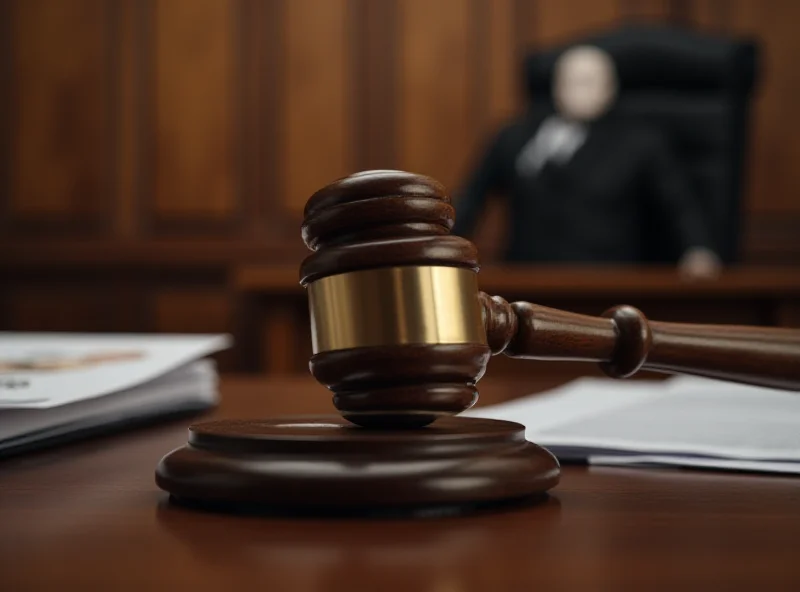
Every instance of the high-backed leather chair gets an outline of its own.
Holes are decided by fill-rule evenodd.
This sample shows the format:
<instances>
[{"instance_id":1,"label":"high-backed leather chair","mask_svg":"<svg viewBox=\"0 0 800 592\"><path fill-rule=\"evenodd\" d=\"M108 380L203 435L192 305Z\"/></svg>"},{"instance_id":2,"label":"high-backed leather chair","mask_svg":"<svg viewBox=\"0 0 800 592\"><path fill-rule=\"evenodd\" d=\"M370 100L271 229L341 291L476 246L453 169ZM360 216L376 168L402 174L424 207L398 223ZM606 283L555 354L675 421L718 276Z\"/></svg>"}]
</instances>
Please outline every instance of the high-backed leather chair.
<instances>
[{"instance_id":1,"label":"high-backed leather chair","mask_svg":"<svg viewBox=\"0 0 800 592\"><path fill-rule=\"evenodd\" d=\"M529 55L525 62L525 74L533 108L549 106L552 76L556 60L564 50L577 44L592 44L609 52L617 66L620 88L618 112L644 118L665 132L684 167L711 231L719 254L724 262L736 262L739 251L741 200L744 186L751 96L756 80L758 51L752 41L726 38L667 26L628 25L558 47ZM654 237L651 261L675 261L679 254L659 232L662 225L653 219L650 236Z\"/></svg>"}]
</instances>

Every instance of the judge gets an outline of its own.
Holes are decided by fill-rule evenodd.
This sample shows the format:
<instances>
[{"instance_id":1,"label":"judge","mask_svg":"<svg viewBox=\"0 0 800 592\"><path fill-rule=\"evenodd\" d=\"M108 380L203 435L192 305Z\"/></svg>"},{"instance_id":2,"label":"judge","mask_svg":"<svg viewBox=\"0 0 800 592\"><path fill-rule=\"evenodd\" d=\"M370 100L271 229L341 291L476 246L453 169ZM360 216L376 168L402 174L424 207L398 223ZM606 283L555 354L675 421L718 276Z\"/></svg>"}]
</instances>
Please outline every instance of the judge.
<instances>
[{"instance_id":1,"label":"judge","mask_svg":"<svg viewBox=\"0 0 800 592\"><path fill-rule=\"evenodd\" d=\"M613 108L617 93L617 78L614 64L609 54L593 46L579 46L566 51L557 61L553 83L553 108L541 115L532 114L500 131L477 167L456 204L455 234L468 236L473 230L489 192L503 192L510 200L510 227L505 259L510 262L613 263L641 263L647 261L652 239L647 221L656 220L662 236L666 236L680 251L679 269L690 277L707 277L717 275L720 265L695 199L663 134L643 121L616 115Z\"/></svg>"}]
</instances>

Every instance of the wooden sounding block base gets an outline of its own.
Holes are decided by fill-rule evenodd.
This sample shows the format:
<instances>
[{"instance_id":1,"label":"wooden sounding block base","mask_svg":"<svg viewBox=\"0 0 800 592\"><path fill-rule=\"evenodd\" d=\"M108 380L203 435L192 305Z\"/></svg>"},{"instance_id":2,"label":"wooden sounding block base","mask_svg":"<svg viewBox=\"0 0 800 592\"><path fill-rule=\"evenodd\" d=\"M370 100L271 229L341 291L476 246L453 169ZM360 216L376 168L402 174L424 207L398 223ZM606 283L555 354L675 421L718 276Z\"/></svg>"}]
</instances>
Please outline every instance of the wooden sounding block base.
<instances>
[{"instance_id":1,"label":"wooden sounding block base","mask_svg":"<svg viewBox=\"0 0 800 592\"><path fill-rule=\"evenodd\" d=\"M172 452L163 459L156 470L157 485L170 492L175 501L214 508L249 509L271 513L353 514L390 513L429 514L455 511L460 513L506 502L534 502L559 481L558 461L546 450L525 440L523 426L510 422L469 418L445 418L427 427L413 430L384 430L359 428L337 416L291 417L259 421L217 421L191 426L188 445Z\"/></svg>"},{"instance_id":2,"label":"wooden sounding block base","mask_svg":"<svg viewBox=\"0 0 800 592\"><path fill-rule=\"evenodd\" d=\"M524 428L518 424L456 417L478 400L477 386L491 356L501 353L523 359L596 361L609 376L623 378L643 369L674 373L679 372L795 390L800 389L800 332L776 329L650 322L640 311L628 306L614 307L600 317L590 317L487 295L479 290L477 250L468 240L450 234L455 214L443 187L431 178L398 171L370 171L342 179L315 193L306 204L302 236L311 253L300 266L300 282L308 291L312 333L311 374L333 393L333 402L340 416L197 424L190 431L190 444L167 455L157 468L157 483L177 500L207 505L309 512L417 511L434 507L464 511L502 502L536 498L558 483L559 467L553 455L524 439Z\"/></svg>"}]
</instances>

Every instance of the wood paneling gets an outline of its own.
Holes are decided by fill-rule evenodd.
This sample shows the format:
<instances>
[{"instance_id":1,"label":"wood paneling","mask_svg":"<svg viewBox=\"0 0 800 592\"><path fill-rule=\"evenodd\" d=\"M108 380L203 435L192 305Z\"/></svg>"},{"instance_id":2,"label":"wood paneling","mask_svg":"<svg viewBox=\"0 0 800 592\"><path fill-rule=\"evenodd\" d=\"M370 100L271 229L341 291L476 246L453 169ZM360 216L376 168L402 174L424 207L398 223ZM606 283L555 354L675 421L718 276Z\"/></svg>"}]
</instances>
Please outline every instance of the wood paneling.
<instances>
[{"instance_id":1,"label":"wood paneling","mask_svg":"<svg viewBox=\"0 0 800 592\"><path fill-rule=\"evenodd\" d=\"M753 116L744 219L746 260L769 263L800 263L800 202L794 197L800 182L800 110L800 78L794 65L800 46L795 24L800 18L800 4L791 0L213 0L0 0L0 271L14 271L0 281L0 317L18 328L61 328L119 330L224 330L241 317L240 305L225 287L225 273L241 262L279 263L295 269L306 253L297 230L303 204L312 192L336 177L367 168L404 168L433 175L456 193L483 146L500 125L524 109L520 61L527 51L563 42L624 21L671 22L710 32L753 35L761 45L761 73ZM484 261L497 255L504 214L502 202L493 203L477 239ZM278 325L271 342L285 341L296 325Z\"/></svg>"},{"instance_id":2,"label":"wood paneling","mask_svg":"<svg viewBox=\"0 0 800 592\"><path fill-rule=\"evenodd\" d=\"M372 0L351 0L351 20L353 69L353 90L351 96L352 105L351 111L356 131L354 151L354 166L359 170L396 168L396 141L395 114L397 106L397 50L399 39L397 24L397 0L385 0L377 3Z\"/></svg>"},{"instance_id":3,"label":"wood paneling","mask_svg":"<svg viewBox=\"0 0 800 592\"><path fill-rule=\"evenodd\" d=\"M139 48L144 26L144 15L143 4L138 0L117 0L114 25L118 47L115 74L112 81L116 91L118 100L116 130L116 195L113 225L114 234L123 239L134 238L139 230L139 203L141 184L139 169L141 162L142 132L142 97L143 81L142 77L143 57Z\"/></svg>"},{"instance_id":4,"label":"wood paneling","mask_svg":"<svg viewBox=\"0 0 800 592\"><path fill-rule=\"evenodd\" d=\"M153 2L152 9L153 45L151 51L153 116L152 145L148 147L152 152L153 177L152 186L143 189L153 193L152 210L157 219L224 219L236 211L239 194L239 154L237 148L238 128L245 118L238 107L238 16L239 2L232 0L170 0Z\"/></svg>"},{"instance_id":5,"label":"wood paneling","mask_svg":"<svg viewBox=\"0 0 800 592\"><path fill-rule=\"evenodd\" d=\"M488 95L487 132L495 129L507 121L519 110L522 97L521 88L514 35L515 17L513 0L481 0L487 10L487 22L477 22L478 27L487 27L488 46L479 49L488 55L488 70L479 84L486 86Z\"/></svg>"},{"instance_id":6,"label":"wood paneling","mask_svg":"<svg viewBox=\"0 0 800 592\"><path fill-rule=\"evenodd\" d=\"M536 30L535 36L538 45L543 46L567 42L582 35L589 35L600 29L609 27L620 18L618 0L596 0L590 3L583 0L560 0L556 2L539 2L536 22L531 24Z\"/></svg>"},{"instance_id":7,"label":"wood paneling","mask_svg":"<svg viewBox=\"0 0 800 592\"><path fill-rule=\"evenodd\" d=\"M657 22L667 20L670 18L672 0L620 0L618 3L622 18L633 21L652 21Z\"/></svg>"},{"instance_id":8,"label":"wood paneling","mask_svg":"<svg viewBox=\"0 0 800 592\"><path fill-rule=\"evenodd\" d=\"M690 25L693 25L704 30L724 33L732 29L732 19L735 3L728 0L694 0L687 5L689 13L688 21Z\"/></svg>"},{"instance_id":9,"label":"wood paneling","mask_svg":"<svg viewBox=\"0 0 800 592\"><path fill-rule=\"evenodd\" d=\"M164 288L155 291L152 298L154 329L161 332L190 333L206 333L227 332L231 330L232 319L229 301L225 292L221 290L205 288Z\"/></svg>"},{"instance_id":10,"label":"wood paneling","mask_svg":"<svg viewBox=\"0 0 800 592\"><path fill-rule=\"evenodd\" d=\"M1 5L7 82L0 90L3 166L0 170L0 208L5 232L27 233L32 226L59 232L107 232L111 239L135 243L176 235L227 237L282 247L294 233L302 206L310 193L334 178L362 168L407 168L434 175L456 192L480 148L499 125L522 108L520 58L530 49L548 46L624 20L674 21L709 31L756 35L763 48L763 68L753 121L753 146L746 201L749 257L769 260L776 249L759 246L780 216L780 226L800 224L800 208L794 198L800 142L793 134L800 83L793 64L800 47L793 23L800 17L800 5L790 0L576 0L326 0L118 0L10 0Z\"/></svg>"},{"instance_id":11,"label":"wood paneling","mask_svg":"<svg viewBox=\"0 0 800 592\"><path fill-rule=\"evenodd\" d=\"M797 105L800 98L800 73L797 67L797 57L800 53L800 37L796 26L800 19L800 3L790 0L773 0L769 2L742 1L736 2L732 11L733 27L737 33L757 36L762 49L759 87L754 104L754 124L752 134L752 157L750 161L751 190L747 192L746 205L750 212L757 213L800 212L796 191L799 177L800 145L797 132L800 116Z\"/></svg>"},{"instance_id":12,"label":"wood paneling","mask_svg":"<svg viewBox=\"0 0 800 592\"><path fill-rule=\"evenodd\" d=\"M795 25L800 17L800 4L789 0L774 0L768 3L749 0L740 0L729 4L723 10L718 6L718 20L731 22L725 29L735 33L752 36L758 40L761 49L759 78L752 116L750 156L746 176L749 182L744 194L745 257L752 261L777 261L797 264L800 260L800 202L797 198L797 187L800 182L800 140L796 131L800 126L800 110L796 109L800 93L800 76L796 64L796 57L800 52L800 36Z\"/></svg>"},{"instance_id":13,"label":"wood paneling","mask_svg":"<svg viewBox=\"0 0 800 592\"><path fill-rule=\"evenodd\" d=\"M514 38L517 49L517 58L522 59L526 52L536 47L538 42L536 32L536 24L539 18L538 14L540 5L540 0L514 0L513 13L514 11Z\"/></svg>"},{"instance_id":14,"label":"wood paneling","mask_svg":"<svg viewBox=\"0 0 800 592\"><path fill-rule=\"evenodd\" d=\"M188 287L177 287L155 288L150 296L150 317L153 323L149 330L166 333L202 333L213 334L233 332L233 323L232 302L225 290L219 288L200 286ZM237 352L228 349L215 356L222 370L230 370L236 367L235 357Z\"/></svg>"},{"instance_id":15,"label":"wood paneling","mask_svg":"<svg viewBox=\"0 0 800 592\"><path fill-rule=\"evenodd\" d=\"M285 200L291 211L300 212L311 194L322 186L352 171L353 137L352 117L359 115L350 111L352 76L349 44L352 38L348 26L348 0L291 0L285 3L285 59L283 92L284 126L282 137L283 153L285 160Z\"/></svg>"},{"instance_id":16,"label":"wood paneling","mask_svg":"<svg viewBox=\"0 0 800 592\"><path fill-rule=\"evenodd\" d=\"M10 159L11 188L7 214L11 219L10 229L29 231L32 225L42 225L55 231L96 228L109 202L113 158L111 85L110 6L107 0L31 0L15 3L9 10L13 51L11 66L12 99L8 109L11 120Z\"/></svg>"},{"instance_id":17,"label":"wood paneling","mask_svg":"<svg viewBox=\"0 0 800 592\"><path fill-rule=\"evenodd\" d=\"M456 189L466 171L467 156L473 150L476 137L468 92L472 75L470 59L471 2L467 0L442 0L432 3L428 0L405 0L399 4L398 26L401 32L399 83L400 102L397 115L397 129L400 167L436 177L452 190Z\"/></svg>"},{"instance_id":18,"label":"wood paneling","mask_svg":"<svg viewBox=\"0 0 800 592\"><path fill-rule=\"evenodd\" d=\"M12 82L12 63L14 58L12 33L13 27L10 16L13 6L9 3L0 3L0 233L6 230L11 187L12 164L11 160L12 142L12 95L13 91ZM0 304L2 304L2 295L0 295ZM3 315L0 311L0 320Z\"/></svg>"},{"instance_id":19,"label":"wood paneling","mask_svg":"<svg viewBox=\"0 0 800 592\"><path fill-rule=\"evenodd\" d=\"M800 263L800 212L796 210L779 213L774 213L745 212L745 223L744 234L745 244L744 248L748 261L756 263L777 263L793 265Z\"/></svg>"},{"instance_id":20,"label":"wood paneling","mask_svg":"<svg viewBox=\"0 0 800 592\"><path fill-rule=\"evenodd\" d=\"M239 239L245 237L249 239L265 235L270 230L268 220L274 222L277 216L273 215L281 206L278 200L267 198L278 193L277 131L280 115L275 107L279 93L278 86L275 82L281 61L280 43L281 13L275 9L281 5L280 0L267 0L258 2L242 2L240 39L241 63L238 68L241 78L241 97L239 118L241 123L242 142L239 163L242 176L240 185L242 216L238 230Z\"/></svg>"},{"instance_id":21,"label":"wood paneling","mask_svg":"<svg viewBox=\"0 0 800 592\"><path fill-rule=\"evenodd\" d=\"M15 287L8 295L9 316L10 320L9 327L13 330L46 331L107 331L112 329L109 324L109 297L98 285L80 285L55 282L45 285L37 284L23 284Z\"/></svg>"}]
</instances>

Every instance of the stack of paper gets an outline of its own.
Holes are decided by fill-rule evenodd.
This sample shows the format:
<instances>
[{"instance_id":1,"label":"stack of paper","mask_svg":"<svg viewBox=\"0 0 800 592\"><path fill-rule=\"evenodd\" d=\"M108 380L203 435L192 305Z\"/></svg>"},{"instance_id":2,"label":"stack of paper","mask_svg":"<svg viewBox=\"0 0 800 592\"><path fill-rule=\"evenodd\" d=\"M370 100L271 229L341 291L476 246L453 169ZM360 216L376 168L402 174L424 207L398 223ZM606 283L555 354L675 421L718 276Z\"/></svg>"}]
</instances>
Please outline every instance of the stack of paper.
<instances>
[{"instance_id":1,"label":"stack of paper","mask_svg":"<svg viewBox=\"0 0 800 592\"><path fill-rule=\"evenodd\" d=\"M800 474L800 393L789 392L693 377L675 377L662 382L580 379L550 392L526 397L498 405L469 410L468 415L514 421L525 425L528 439L546 447L563 462L584 462L601 465L676 466Z\"/></svg>"},{"instance_id":2,"label":"stack of paper","mask_svg":"<svg viewBox=\"0 0 800 592\"><path fill-rule=\"evenodd\" d=\"M6 455L95 433L112 431L121 427L163 417L207 409L215 405L218 397L216 369L212 360L203 358L230 346L228 336L189 335L102 335L15 333L0 333L0 455Z\"/></svg>"}]
</instances>

